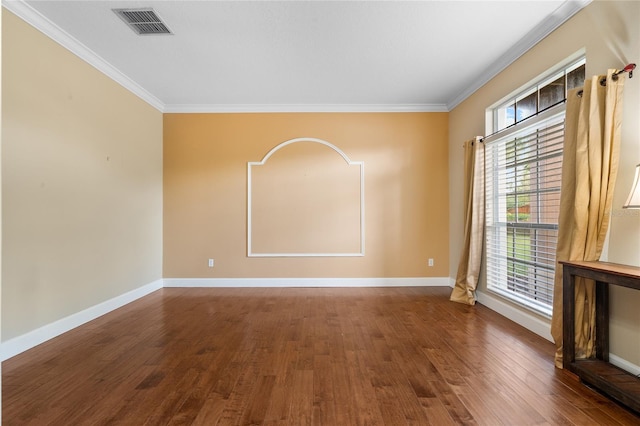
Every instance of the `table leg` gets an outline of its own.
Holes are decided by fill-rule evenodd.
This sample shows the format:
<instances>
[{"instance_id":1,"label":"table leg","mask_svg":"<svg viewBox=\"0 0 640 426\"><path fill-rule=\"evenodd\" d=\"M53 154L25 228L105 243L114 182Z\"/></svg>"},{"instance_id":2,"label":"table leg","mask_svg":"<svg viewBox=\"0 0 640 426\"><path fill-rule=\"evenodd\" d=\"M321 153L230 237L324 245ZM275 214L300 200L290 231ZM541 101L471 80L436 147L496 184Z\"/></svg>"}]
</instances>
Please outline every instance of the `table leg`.
<instances>
[{"instance_id":1,"label":"table leg","mask_svg":"<svg viewBox=\"0 0 640 426\"><path fill-rule=\"evenodd\" d=\"M608 338L609 334L609 289L608 291L609 284L605 282L596 281L596 322L596 357L601 360L608 362L609 360L609 342Z\"/></svg>"},{"instance_id":2,"label":"table leg","mask_svg":"<svg viewBox=\"0 0 640 426\"><path fill-rule=\"evenodd\" d=\"M563 271L563 368L571 371L571 365L575 360L575 309L574 305L575 299L575 276L565 267Z\"/></svg>"}]
</instances>

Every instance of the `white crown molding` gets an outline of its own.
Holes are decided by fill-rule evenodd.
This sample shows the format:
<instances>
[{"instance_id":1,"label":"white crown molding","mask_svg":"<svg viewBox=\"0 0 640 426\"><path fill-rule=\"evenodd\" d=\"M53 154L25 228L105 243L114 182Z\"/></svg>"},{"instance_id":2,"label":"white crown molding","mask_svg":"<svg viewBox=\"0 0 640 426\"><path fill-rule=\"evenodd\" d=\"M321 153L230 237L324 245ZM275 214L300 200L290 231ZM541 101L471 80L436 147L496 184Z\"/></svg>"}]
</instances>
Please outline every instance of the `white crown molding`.
<instances>
[{"instance_id":1,"label":"white crown molding","mask_svg":"<svg viewBox=\"0 0 640 426\"><path fill-rule=\"evenodd\" d=\"M2 6L19 17L32 26L116 82L161 112L164 112L164 103L152 94L140 86L79 41L52 22L28 4L23 0L2 0Z\"/></svg>"},{"instance_id":2,"label":"white crown molding","mask_svg":"<svg viewBox=\"0 0 640 426\"><path fill-rule=\"evenodd\" d=\"M49 340L99 317L123 306L147 295L163 287L163 280L160 279L118 296L46 325L22 335L8 340L0 344L0 361L3 361Z\"/></svg>"},{"instance_id":3,"label":"white crown molding","mask_svg":"<svg viewBox=\"0 0 640 426\"><path fill-rule=\"evenodd\" d=\"M164 108L163 112L168 113L293 113L297 112L304 113L384 113L395 112L399 113L414 112L448 112L447 106L443 104L324 104L207 104L166 104Z\"/></svg>"},{"instance_id":4,"label":"white crown molding","mask_svg":"<svg viewBox=\"0 0 640 426\"><path fill-rule=\"evenodd\" d=\"M475 83L465 89L456 97L446 104L449 112L483 86L523 55L578 12L592 2L592 0L569 0L564 2L546 19L539 24L529 32L521 39L506 53L499 58L483 73L477 77Z\"/></svg>"},{"instance_id":5,"label":"white crown molding","mask_svg":"<svg viewBox=\"0 0 640 426\"><path fill-rule=\"evenodd\" d=\"M265 113L298 112L372 113L405 112L449 112L493 78L575 14L589 4L593 0L571 0L563 2L553 14L526 35L512 48L476 79L475 83L464 90L457 96L446 104L329 104L325 105L303 104L166 104L106 61L79 41L63 30L33 8L23 0L2 0L2 6L13 13L92 66L161 112L168 113Z\"/></svg>"}]
</instances>

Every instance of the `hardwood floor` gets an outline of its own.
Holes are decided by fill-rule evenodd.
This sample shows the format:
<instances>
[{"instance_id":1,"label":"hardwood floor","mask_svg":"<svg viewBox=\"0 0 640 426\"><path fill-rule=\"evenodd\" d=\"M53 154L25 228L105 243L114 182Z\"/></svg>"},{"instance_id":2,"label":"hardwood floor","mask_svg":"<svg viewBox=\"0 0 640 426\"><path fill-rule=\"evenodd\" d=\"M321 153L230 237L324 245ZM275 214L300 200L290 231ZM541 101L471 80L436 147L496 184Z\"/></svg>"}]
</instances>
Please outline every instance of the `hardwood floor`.
<instances>
[{"instance_id":1,"label":"hardwood floor","mask_svg":"<svg viewBox=\"0 0 640 426\"><path fill-rule=\"evenodd\" d=\"M425 425L470 424L487 425L639 425L640 417L581 384L571 373L553 367L553 345L482 306L469 307L448 301L448 288L163 289L2 363L2 417L4 425L220 425L255 424L324 425Z\"/></svg>"}]
</instances>

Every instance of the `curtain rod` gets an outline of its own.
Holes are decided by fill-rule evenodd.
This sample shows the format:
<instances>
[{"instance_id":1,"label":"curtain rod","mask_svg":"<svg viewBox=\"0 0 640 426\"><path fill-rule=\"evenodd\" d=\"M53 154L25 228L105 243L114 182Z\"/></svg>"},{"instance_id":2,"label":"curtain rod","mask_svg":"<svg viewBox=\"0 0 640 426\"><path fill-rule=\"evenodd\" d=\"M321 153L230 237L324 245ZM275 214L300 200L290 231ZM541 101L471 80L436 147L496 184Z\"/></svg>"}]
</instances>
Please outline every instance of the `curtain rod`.
<instances>
[{"instance_id":1,"label":"curtain rod","mask_svg":"<svg viewBox=\"0 0 640 426\"><path fill-rule=\"evenodd\" d=\"M618 75L628 72L629 74L629 78L633 78L633 72L636 67L636 63L628 63L623 69L616 72L612 74L612 79L613 81L617 81L618 77ZM600 85L605 86L606 86L606 77L603 77L600 81ZM578 95L581 96L582 92L581 90Z\"/></svg>"},{"instance_id":2,"label":"curtain rod","mask_svg":"<svg viewBox=\"0 0 640 426\"><path fill-rule=\"evenodd\" d=\"M636 63L631 63L627 65L623 68L623 69L612 74L612 79L613 77L614 81L617 79L618 75L628 71L629 75L629 79L633 77L633 72L636 67Z\"/></svg>"},{"instance_id":3,"label":"curtain rod","mask_svg":"<svg viewBox=\"0 0 640 426\"><path fill-rule=\"evenodd\" d=\"M622 69L613 73L611 76L613 81L617 81L618 79L618 75L628 72L629 74L629 78L633 78L633 72L636 67L636 63L632 63L628 64ZM606 77L603 77L599 82L601 86L606 86ZM581 90L576 94L581 98L583 94L583 90Z\"/></svg>"}]
</instances>

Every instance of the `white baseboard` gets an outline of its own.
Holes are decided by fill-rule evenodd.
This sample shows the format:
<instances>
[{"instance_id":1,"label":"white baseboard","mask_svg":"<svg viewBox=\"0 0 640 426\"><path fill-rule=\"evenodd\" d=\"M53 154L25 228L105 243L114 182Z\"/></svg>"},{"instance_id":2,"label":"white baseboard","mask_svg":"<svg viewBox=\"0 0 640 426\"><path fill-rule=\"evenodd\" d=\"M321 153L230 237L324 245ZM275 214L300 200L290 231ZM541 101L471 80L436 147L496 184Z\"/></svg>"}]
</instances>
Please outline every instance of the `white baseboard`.
<instances>
[{"instance_id":1,"label":"white baseboard","mask_svg":"<svg viewBox=\"0 0 640 426\"><path fill-rule=\"evenodd\" d=\"M123 306L152 292L162 288L163 284L162 280L160 279L116 297L51 323L25 334L0 343L0 361L6 360L14 356L90 321Z\"/></svg>"},{"instance_id":2,"label":"white baseboard","mask_svg":"<svg viewBox=\"0 0 640 426\"><path fill-rule=\"evenodd\" d=\"M270 287L399 287L422 286L449 286L449 277L417 277L415 278L164 278L164 287L239 287L259 287L263 288Z\"/></svg>"},{"instance_id":3,"label":"white baseboard","mask_svg":"<svg viewBox=\"0 0 640 426\"><path fill-rule=\"evenodd\" d=\"M230 278L160 279L136 289L41 327L25 334L0 343L0 361L6 360L14 356L125 305L163 287L309 287L399 287L422 286L451 286L451 279L447 277L418 277L414 278Z\"/></svg>"},{"instance_id":4,"label":"white baseboard","mask_svg":"<svg viewBox=\"0 0 640 426\"><path fill-rule=\"evenodd\" d=\"M418 277L416 278L234 278L160 279L99 304L7 341L0 343L0 361L6 360L42 343L136 300L164 287L209 287L213 288L234 287L242 288L257 287L398 287L423 286L454 286L455 280L449 277ZM478 302L508 318L549 341L553 341L549 330L550 326L549 322L521 311L493 296L477 291ZM609 354L610 363L635 375L640 375L640 366L631 363L613 354Z\"/></svg>"},{"instance_id":5,"label":"white baseboard","mask_svg":"<svg viewBox=\"0 0 640 426\"><path fill-rule=\"evenodd\" d=\"M636 365L621 358L615 355L610 353L609 356L609 362L614 365L636 376L640 376L640 366Z\"/></svg>"},{"instance_id":6,"label":"white baseboard","mask_svg":"<svg viewBox=\"0 0 640 426\"><path fill-rule=\"evenodd\" d=\"M550 322L540 318L521 311L495 297L479 291L477 291L477 301L487 307L506 317L527 329L553 343L553 339L550 333ZM636 376L640 375L640 366L634 364L611 353L609 355L609 362L614 365Z\"/></svg>"},{"instance_id":7,"label":"white baseboard","mask_svg":"<svg viewBox=\"0 0 640 426\"><path fill-rule=\"evenodd\" d=\"M493 310L536 334L553 343L553 339L550 332L550 321L524 312L501 300L501 299L480 291L476 291L477 298L477 302Z\"/></svg>"}]
</instances>

